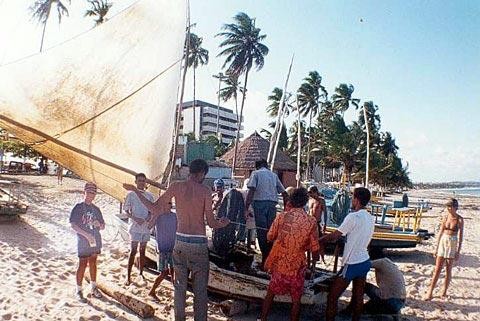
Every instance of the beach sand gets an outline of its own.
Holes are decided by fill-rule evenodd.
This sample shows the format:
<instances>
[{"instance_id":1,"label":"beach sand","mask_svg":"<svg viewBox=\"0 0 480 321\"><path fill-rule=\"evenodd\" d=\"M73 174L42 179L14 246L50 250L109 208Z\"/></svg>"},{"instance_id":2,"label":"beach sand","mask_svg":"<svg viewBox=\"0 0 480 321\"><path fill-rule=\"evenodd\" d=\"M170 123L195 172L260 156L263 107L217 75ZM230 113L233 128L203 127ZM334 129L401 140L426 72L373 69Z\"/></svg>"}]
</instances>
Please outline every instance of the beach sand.
<instances>
[{"instance_id":1,"label":"beach sand","mask_svg":"<svg viewBox=\"0 0 480 321\"><path fill-rule=\"evenodd\" d=\"M89 296L90 286L85 282L84 288L88 298L88 304L80 304L75 298L76 237L69 226L68 219L71 208L82 199L83 181L64 177L64 185L57 185L55 176L3 176L3 179L18 179L22 181L23 198L29 205L29 211L16 221L0 223L0 269L2 277L0 288L0 320L140 320L136 315L110 297L96 299ZM477 234L480 229L480 198L460 197L460 213L465 217L465 237L460 260L453 270L453 278L449 291L449 299L443 300L438 297L443 280L439 281L436 296L431 302L424 302L422 298L429 284L435 261L431 254L435 246L435 238L430 239L414 249L390 250L385 253L404 271L407 287L407 306L402 312L401 320L480 320L480 247ZM133 271L134 283L127 288L123 284L125 275L129 243L118 234L110 217L119 212L119 202L100 192L95 202L101 209L107 222L107 227L103 234L104 248L99 258L98 279L125 288L128 292L152 305L155 310L155 317L149 320L173 320L173 289L171 283L164 281L160 288L161 303L155 303L147 298L147 293L156 275L146 273L147 282L138 280L135 267ZM434 208L425 214L422 227L432 231L437 227L446 195L428 191L413 191L409 193L411 201L417 198L427 199L434 204ZM209 308L209 320L255 320L260 309L253 305L247 313L228 318L222 314L218 305L220 298L213 298ZM303 310L302 320L323 320L322 307ZM288 306L276 306L269 320L288 320L289 311ZM191 293L188 297L188 316L192 319L192 298ZM347 290L340 303L340 309L345 304L350 292ZM363 316L361 320L377 320Z\"/></svg>"}]
</instances>

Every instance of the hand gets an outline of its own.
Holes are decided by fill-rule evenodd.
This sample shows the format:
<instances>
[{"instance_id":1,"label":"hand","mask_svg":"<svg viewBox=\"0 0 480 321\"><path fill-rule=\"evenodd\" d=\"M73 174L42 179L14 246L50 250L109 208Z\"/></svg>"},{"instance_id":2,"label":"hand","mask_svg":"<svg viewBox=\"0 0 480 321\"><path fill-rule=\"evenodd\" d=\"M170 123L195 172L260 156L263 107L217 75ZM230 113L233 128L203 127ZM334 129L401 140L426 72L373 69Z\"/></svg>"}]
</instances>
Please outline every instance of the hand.
<instances>
[{"instance_id":1,"label":"hand","mask_svg":"<svg viewBox=\"0 0 480 321\"><path fill-rule=\"evenodd\" d=\"M93 223L92 223L95 228L99 228L103 225L102 224L100 221L96 220L94 220Z\"/></svg>"},{"instance_id":2,"label":"hand","mask_svg":"<svg viewBox=\"0 0 480 321\"><path fill-rule=\"evenodd\" d=\"M89 243L93 243L95 242L95 238L94 236L90 234L87 234L84 236L88 242Z\"/></svg>"},{"instance_id":3,"label":"hand","mask_svg":"<svg viewBox=\"0 0 480 321\"><path fill-rule=\"evenodd\" d=\"M123 186L123 188L129 191L135 191L136 189L136 187L134 185L130 184L128 184L124 183Z\"/></svg>"},{"instance_id":4,"label":"hand","mask_svg":"<svg viewBox=\"0 0 480 321\"><path fill-rule=\"evenodd\" d=\"M223 217L219 219L219 221L223 228L224 227L225 227L230 224L231 221L229 221L231 220L225 217Z\"/></svg>"}]
</instances>

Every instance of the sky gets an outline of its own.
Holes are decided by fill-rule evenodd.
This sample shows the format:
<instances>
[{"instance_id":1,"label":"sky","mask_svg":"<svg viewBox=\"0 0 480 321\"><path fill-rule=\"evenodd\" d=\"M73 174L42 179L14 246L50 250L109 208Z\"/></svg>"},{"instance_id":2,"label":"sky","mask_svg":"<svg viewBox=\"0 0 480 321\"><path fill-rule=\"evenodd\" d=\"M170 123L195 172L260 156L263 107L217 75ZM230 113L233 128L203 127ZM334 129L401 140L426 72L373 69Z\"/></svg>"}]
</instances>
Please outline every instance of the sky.
<instances>
[{"instance_id":1,"label":"sky","mask_svg":"<svg viewBox=\"0 0 480 321\"><path fill-rule=\"evenodd\" d=\"M475 0L449 1L321 1L245 0L241 1L213 0L190 0L191 21L196 24L193 31L204 39L204 47L210 51L210 63L197 69L197 99L215 103L218 83L212 76L222 70L224 58L218 57L220 38L215 36L224 24L233 22L232 17L239 12L244 12L256 19L256 24L267 36L264 42L270 50L262 70L252 72L249 78L248 91L245 108L245 136L266 127L271 120L266 114L267 98L273 88L283 86L291 56L296 54L287 91L294 92L310 71L315 70L319 72L330 95L340 83L354 84L354 96L364 101L373 101L378 105L381 118L381 130L391 132L396 140L403 163L408 164L411 180L426 182L480 180L480 2ZM28 7L32 0L0 0L0 65L38 51L42 28L29 18ZM83 17L86 1L74 0L70 7L70 16L63 19L60 25L54 16L47 26L45 46L49 47L93 27L93 20ZM116 0L109 15L113 15L135 1L129 0ZM184 100L191 100L193 83L189 72ZM345 115L350 122L358 116L353 109ZM233 100L224 106L234 108Z\"/></svg>"}]
</instances>

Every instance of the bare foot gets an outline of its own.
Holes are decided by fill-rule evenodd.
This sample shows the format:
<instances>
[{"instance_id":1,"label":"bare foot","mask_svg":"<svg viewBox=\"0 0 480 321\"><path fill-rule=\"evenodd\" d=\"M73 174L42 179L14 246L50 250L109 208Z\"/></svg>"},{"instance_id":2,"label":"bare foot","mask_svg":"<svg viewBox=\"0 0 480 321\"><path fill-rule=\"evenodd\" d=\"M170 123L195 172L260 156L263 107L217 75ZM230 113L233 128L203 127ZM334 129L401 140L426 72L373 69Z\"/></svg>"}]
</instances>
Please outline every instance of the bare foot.
<instances>
[{"instance_id":1,"label":"bare foot","mask_svg":"<svg viewBox=\"0 0 480 321\"><path fill-rule=\"evenodd\" d=\"M433 297L431 293L427 293L429 294L425 295L424 300L427 301L431 301Z\"/></svg>"},{"instance_id":2,"label":"bare foot","mask_svg":"<svg viewBox=\"0 0 480 321\"><path fill-rule=\"evenodd\" d=\"M160 301L158 297L156 296L155 292L149 292L148 295L154 300L159 302Z\"/></svg>"},{"instance_id":3,"label":"bare foot","mask_svg":"<svg viewBox=\"0 0 480 321\"><path fill-rule=\"evenodd\" d=\"M126 279L126 281L124 283L125 286L129 286L131 283L130 279Z\"/></svg>"}]
</instances>

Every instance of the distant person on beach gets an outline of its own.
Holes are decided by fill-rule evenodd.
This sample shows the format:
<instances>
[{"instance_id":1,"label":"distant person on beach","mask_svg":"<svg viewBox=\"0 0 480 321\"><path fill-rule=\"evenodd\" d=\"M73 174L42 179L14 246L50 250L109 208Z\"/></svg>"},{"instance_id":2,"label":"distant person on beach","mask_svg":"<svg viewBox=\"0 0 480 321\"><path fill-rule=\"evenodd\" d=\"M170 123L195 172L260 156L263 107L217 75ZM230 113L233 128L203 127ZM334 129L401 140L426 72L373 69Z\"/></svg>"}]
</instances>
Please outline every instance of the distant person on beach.
<instances>
[{"instance_id":1,"label":"distant person on beach","mask_svg":"<svg viewBox=\"0 0 480 321\"><path fill-rule=\"evenodd\" d=\"M58 185L62 185L63 183L63 169L62 165L58 164L57 163L56 171L57 179L57 183Z\"/></svg>"},{"instance_id":2,"label":"distant person on beach","mask_svg":"<svg viewBox=\"0 0 480 321\"><path fill-rule=\"evenodd\" d=\"M76 295L78 300L83 303L87 303L83 294L82 287L82 283L87 265L89 266L90 277L91 281L91 294L98 299L102 297L102 293L98 290L96 282L97 262L97 255L101 253L102 241L100 231L105 228L105 223L101 212L99 208L93 204L97 191L97 186L93 183L87 182L84 187L84 201L75 205L70 215L69 220L72 228L77 234L77 252L79 259L79 264L76 273Z\"/></svg>"},{"instance_id":3,"label":"distant person on beach","mask_svg":"<svg viewBox=\"0 0 480 321\"><path fill-rule=\"evenodd\" d=\"M338 240L343 236L346 236L346 242L342 258L343 266L331 285L327 298L326 317L326 321L333 321L337 312L337 307L338 299L353 280L352 297L352 306L353 310L352 321L359 321L363 306L363 300L366 276L371 267L371 263L367 248L371 240L374 230L374 218L365 208L369 202L371 197L370 191L362 186L354 189L353 195L352 206L355 211L348 214L341 225L333 232L321 237L319 241L322 248L329 242L334 242Z\"/></svg>"},{"instance_id":4,"label":"distant person on beach","mask_svg":"<svg viewBox=\"0 0 480 321\"><path fill-rule=\"evenodd\" d=\"M304 290L305 274L307 267L306 251L311 251L316 262L319 257L319 253L318 230L315 218L308 216L303 207L308 203L308 194L306 188L295 188L289 198L290 209L277 215L267 235L268 242L274 242L272 249L265 263L265 269L271 273L271 277L266 296L263 303L261 318L262 321L266 321L269 312L275 296L289 294L292 300L291 321L298 321L300 314L301 300Z\"/></svg>"},{"instance_id":5,"label":"distant person on beach","mask_svg":"<svg viewBox=\"0 0 480 321\"><path fill-rule=\"evenodd\" d=\"M123 185L126 190L134 191L151 213L164 213L173 197L175 202L178 224L173 255L175 278L175 287L174 301L175 321L185 321L186 294L189 272L193 276L194 310L194 321L207 321L207 288L209 272L209 261L205 222L205 219L209 226L215 229L227 226L230 222L227 218L216 219L213 214L211 189L202 183L208 171L208 164L203 160L197 159L191 162L189 170L190 174L187 181L172 183L154 204L143 196L142 192L129 183Z\"/></svg>"},{"instance_id":6,"label":"distant person on beach","mask_svg":"<svg viewBox=\"0 0 480 321\"><path fill-rule=\"evenodd\" d=\"M320 234L324 234L326 229L327 213L326 205L325 200L320 193L316 186L310 186L308 190L309 200L308 206L309 214L315 218L317 223Z\"/></svg>"},{"instance_id":7,"label":"distant person on beach","mask_svg":"<svg viewBox=\"0 0 480 321\"><path fill-rule=\"evenodd\" d=\"M366 283L365 288L365 293L370 299L364 306L364 312L368 314L398 314L405 305L406 295L405 280L403 274L395 264L389 258L381 258L383 259L372 260L371 264L375 272L376 286L370 283ZM346 312L351 312L353 306L349 305L346 310Z\"/></svg>"},{"instance_id":8,"label":"distant person on beach","mask_svg":"<svg viewBox=\"0 0 480 321\"><path fill-rule=\"evenodd\" d=\"M150 238L150 229L148 225L148 222L150 218L150 213L146 206L142 203L137 194L133 192L129 192L126 197L124 204L124 210L129 218L130 222L129 230L131 245L127 268L127 274L125 284L127 287L131 282L131 271L134 263L138 247L140 252L139 263L139 274L143 279L143 270L145 262L145 257L146 245ZM151 202L154 202L154 195L145 190L146 186L146 174L140 173L135 176L135 182L137 190L146 198Z\"/></svg>"},{"instance_id":9,"label":"distant person on beach","mask_svg":"<svg viewBox=\"0 0 480 321\"><path fill-rule=\"evenodd\" d=\"M160 273L155 280L153 285L149 293L155 300L159 300L156 294L156 290L164 278L170 275L172 283L174 283L173 249L174 249L177 226L177 217L175 213L171 211L171 202L167 211L164 213L157 213L153 215L151 220L155 225L155 233L157 245L158 257L157 269Z\"/></svg>"},{"instance_id":10,"label":"distant person on beach","mask_svg":"<svg viewBox=\"0 0 480 321\"><path fill-rule=\"evenodd\" d=\"M452 274L452 269L454 262L458 260L462 246L464 222L462 217L457 212L459 205L457 199L451 198L446 205L448 213L443 219L441 225L434 257L436 257L436 264L432 279L431 284L424 300L431 300L433 296L433 292L444 264L446 265L445 281L441 295L444 299L447 295L447 290L451 280Z\"/></svg>"},{"instance_id":11,"label":"distant person on beach","mask_svg":"<svg viewBox=\"0 0 480 321\"><path fill-rule=\"evenodd\" d=\"M282 194L285 200L287 195L281 181L275 173L268 169L268 165L267 161L262 159L255 163L256 170L252 172L247 186L249 190L246 201L246 208L247 210L252 203L254 212L256 228L257 228L257 237L262 255L262 259L261 268L263 269L265 261L270 251L271 246L267 241L267 232L274 220L276 215L276 208L278 201L278 194Z\"/></svg>"}]
</instances>

